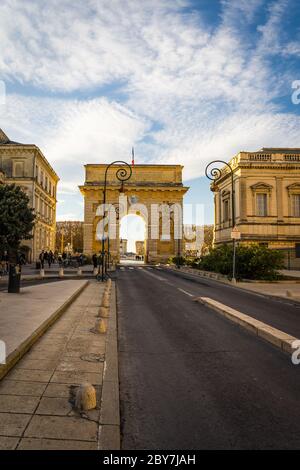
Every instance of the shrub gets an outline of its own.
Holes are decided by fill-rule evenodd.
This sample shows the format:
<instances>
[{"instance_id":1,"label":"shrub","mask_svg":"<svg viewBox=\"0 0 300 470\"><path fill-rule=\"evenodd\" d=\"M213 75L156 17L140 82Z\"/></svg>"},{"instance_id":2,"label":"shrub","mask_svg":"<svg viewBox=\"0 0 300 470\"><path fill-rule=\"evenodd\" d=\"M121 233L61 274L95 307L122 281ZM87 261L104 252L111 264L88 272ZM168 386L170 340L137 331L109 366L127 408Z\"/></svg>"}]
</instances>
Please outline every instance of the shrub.
<instances>
[{"instance_id":1,"label":"shrub","mask_svg":"<svg viewBox=\"0 0 300 470\"><path fill-rule=\"evenodd\" d=\"M182 266L186 263L186 261L185 257L181 256L173 256L175 257L171 257L168 259L168 263L177 265Z\"/></svg>"},{"instance_id":2,"label":"shrub","mask_svg":"<svg viewBox=\"0 0 300 470\"><path fill-rule=\"evenodd\" d=\"M257 244L248 246L242 245L236 247L236 278L239 279L275 280L279 277L276 271L284 266L283 260L284 256L280 251L270 249L266 247ZM233 248L231 244L225 244L211 250L209 254L201 258L197 268L220 273L232 277Z\"/></svg>"}]
</instances>

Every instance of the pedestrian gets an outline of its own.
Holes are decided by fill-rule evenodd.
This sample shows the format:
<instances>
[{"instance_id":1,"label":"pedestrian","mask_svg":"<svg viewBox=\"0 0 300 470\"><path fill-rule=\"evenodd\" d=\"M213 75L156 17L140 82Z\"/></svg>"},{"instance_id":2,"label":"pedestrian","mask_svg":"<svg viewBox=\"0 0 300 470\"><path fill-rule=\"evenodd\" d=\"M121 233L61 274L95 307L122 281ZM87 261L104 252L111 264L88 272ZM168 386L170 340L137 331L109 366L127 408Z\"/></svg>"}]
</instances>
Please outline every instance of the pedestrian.
<instances>
[{"instance_id":1,"label":"pedestrian","mask_svg":"<svg viewBox=\"0 0 300 470\"><path fill-rule=\"evenodd\" d=\"M1 265L2 273L4 274L8 274L9 268L9 258L8 253L6 250L3 253L2 257L1 255Z\"/></svg>"},{"instance_id":2,"label":"pedestrian","mask_svg":"<svg viewBox=\"0 0 300 470\"><path fill-rule=\"evenodd\" d=\"M51 268L51 264L52 264L54 260L54 256L52 250L50 250L48 254L48 263L49 269Z\"/></svg>"},{"instance_id":3,"label":"pedestrian","mask_svg":"<svg viewBox=\"0 0 300 470\"><path fill-rule=\"evenodd\" d=\"M98 262L97 255L94 253L92 257L93 267L96 268L97 268Z\"/></svg>"},{"instance_id":4,"label":"pedestrian","mask_svg":"<svg viewBox=\"0 0 300 470\"><path fill-rule=\"evenodd\" d=\"M45 255L45 253L43 249L39 256L39 258L41 265L41 269L44 269Z\"/></svg>"}]
</instances>

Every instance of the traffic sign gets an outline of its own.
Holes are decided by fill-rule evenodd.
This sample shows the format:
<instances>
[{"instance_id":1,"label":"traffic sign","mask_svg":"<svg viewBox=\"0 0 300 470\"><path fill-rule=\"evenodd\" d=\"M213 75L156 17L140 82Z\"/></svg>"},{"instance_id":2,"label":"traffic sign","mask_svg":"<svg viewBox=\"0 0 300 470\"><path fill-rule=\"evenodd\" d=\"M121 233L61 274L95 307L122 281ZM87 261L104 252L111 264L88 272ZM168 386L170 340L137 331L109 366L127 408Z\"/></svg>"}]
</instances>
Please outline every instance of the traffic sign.
<instances>
[{"instance_id":1,"label":"traffic sign","mask_svg":"<svg viewBox=\"0 0 300 470\"><path fill-rule=\"evenodd\" d=\"M240 239L241 237L241 232L239 231L237 226L236 226L232 229L231 234L231 238L234 239Z\"/></svg>"}]
</instances>

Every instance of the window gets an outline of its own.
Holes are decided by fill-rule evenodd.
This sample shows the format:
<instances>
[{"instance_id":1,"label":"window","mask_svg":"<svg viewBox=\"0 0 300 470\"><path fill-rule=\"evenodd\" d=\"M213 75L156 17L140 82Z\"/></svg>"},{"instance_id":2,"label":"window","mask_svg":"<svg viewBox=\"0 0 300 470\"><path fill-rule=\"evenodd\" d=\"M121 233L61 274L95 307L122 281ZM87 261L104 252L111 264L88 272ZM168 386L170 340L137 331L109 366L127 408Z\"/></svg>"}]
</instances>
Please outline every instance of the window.
<instances>
[{"instance_id":1,"label":"window","mask_svg":"<svg viewBox=\"0 0 300 470\"><path fill-rule=\"evenodd\" d=\"M13 176L16 177L23 177L24 175L24 162L14 162L13 171Z\"/></svg>"},{"instance_id":2,"label":"window","mask_svg":"<svg viewBox=\"0 0 300 470\"><path fill-rule=\"evenodd\" d=\"M229 220L229 200L225 200L224 203L224 222L230 221Z\"/></svg>"},{"instance_id":3,"label":"window","mask_svg":"<svg viewBox=\"0 0 300 470\"><path fill-rule=\"evenodd\" d=\"M300 217L300 194L296 194L292 195L292 215L295 217Z\"/></svg>"},{"instance_id":4,"label":"window","mask_svg":"<svg viewBox=\"0 0 300 470\"><path fill-rule=\"evenodd\" d=\"M256 212L258 216L267 216L267 194L263 193L256 195Z\"/></svg>"}]
</instances>

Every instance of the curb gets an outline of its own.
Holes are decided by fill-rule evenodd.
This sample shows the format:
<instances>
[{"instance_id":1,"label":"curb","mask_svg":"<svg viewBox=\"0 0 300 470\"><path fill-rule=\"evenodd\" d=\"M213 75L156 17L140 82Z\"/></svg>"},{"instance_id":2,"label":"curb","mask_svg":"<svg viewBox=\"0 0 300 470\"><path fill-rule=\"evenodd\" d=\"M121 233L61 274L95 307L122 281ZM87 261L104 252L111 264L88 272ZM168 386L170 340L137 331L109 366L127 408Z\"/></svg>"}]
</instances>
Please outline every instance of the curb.
<instances>
[{"instance_id":1,"label":"curb","mask_svg":"<svg viewBox=\"0 0 300 470\"><path fill-rule=\"evenodd\" d=\"M108 325L105 349L105 361L103 379L101 402L100 420L98 450L120 450L120 414L119 391L118 349L117 320L116 297L116 286L114 281L112 283L110 310L110 315L108 321Z\"/></svg>"},{"instance_id":2,"label":"curb","mask_svg":"<svg viewBox=\"0 0 300 470\"><path fill-rule=\"evenodd\" d=\"M11 369L26 353L41 336L46 332L48 328L60 318L64 312L76 299L87 286L90 281L86 281L82 286L78 288L66 302L62 305L46 320L27 338L24 342L19 345L17 349L10 353L6 360L6 364L0 366L0 381Z\"/></svg>"},{"instance_id":3,"label":"curb","mask_svg":"<svg viewBox=\"0 0 300 470\"><path fill-rule=\"evenodd\" d=\"M292 347L292 343L299 339L282 331L270 326L267 324L253 318L221 303L212 299L205 297L198 297L193 300L200 303L201 303L211 308L226 318L259 337L270 343L284 352L291 354L295 350Z\"/></svg>"}]
</instances>

